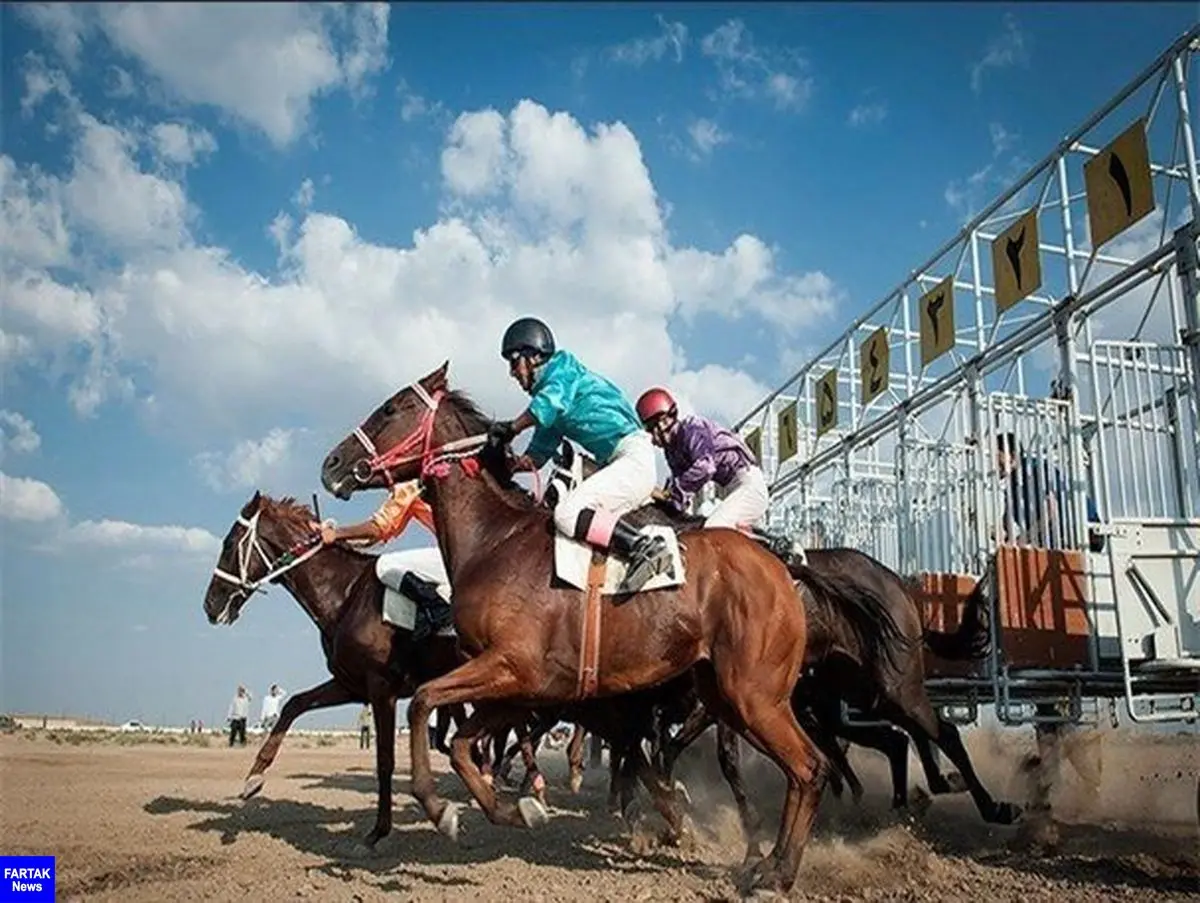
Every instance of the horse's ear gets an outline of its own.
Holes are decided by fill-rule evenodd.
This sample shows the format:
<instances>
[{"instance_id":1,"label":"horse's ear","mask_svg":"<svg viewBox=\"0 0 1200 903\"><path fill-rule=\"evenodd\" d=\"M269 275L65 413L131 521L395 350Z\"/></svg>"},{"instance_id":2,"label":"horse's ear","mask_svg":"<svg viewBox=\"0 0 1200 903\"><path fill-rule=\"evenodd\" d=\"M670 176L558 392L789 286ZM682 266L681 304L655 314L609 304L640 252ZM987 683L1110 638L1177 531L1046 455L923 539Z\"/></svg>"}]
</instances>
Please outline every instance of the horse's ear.
<instances>
[{"instance_id":1,"label":"horse's ear","mask_svg":"<svg viewBox=\"0 0 1200 903\"><path fill-rule=\"evenodd\" d=\"M241 513L243 517L249 517L258 507L262 499L261 491L256 490L252 497L243 508Z\"/></svg>"},{"instance_id":2,"label":"horse's ear","mask_svg":"<svg viewBox=\"0 0 1200 903\"><path fill-rule=\"evenodd\" d=\"M445 390L447 387L447 379L449 364L448 358L441 366L420 380L420 382L427 391Z\"/></svg>"}]
</instances>

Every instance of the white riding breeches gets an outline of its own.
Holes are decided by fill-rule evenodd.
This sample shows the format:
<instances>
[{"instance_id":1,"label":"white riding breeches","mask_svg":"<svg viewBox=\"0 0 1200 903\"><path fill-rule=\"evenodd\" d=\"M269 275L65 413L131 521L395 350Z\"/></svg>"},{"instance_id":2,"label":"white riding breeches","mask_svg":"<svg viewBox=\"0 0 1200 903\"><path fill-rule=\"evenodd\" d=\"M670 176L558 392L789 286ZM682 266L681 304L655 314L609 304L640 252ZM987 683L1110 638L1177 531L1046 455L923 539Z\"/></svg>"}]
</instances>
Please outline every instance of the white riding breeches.
<instances>
[{"instance_id":1,"label":"white riding breeches","mask_svg":"<svg viewBox=\"0 0 1200 903\"><path fill-rule=\"evenodd\" d=\"M400 592L400 584L405 572L411 571L422 579L436 584L439 592L448 601L452 595L449 580L439 547L435 545L430 547L390 552L379 555L376 566L376 574L380 581L395 591Z\"/></svg>"},{"instance_id":2,"label":"white riding breeches","mask_svg":"<svg viewBox=\"0 0 1200 903\"><path fill-rule=\"evenodd\" d=\"M714 527L747 528L757 524L769 507L769 492L763 471L757 466L750 466L738 474L730 484L726 497L718 502L705 521L704 527Z\"/></svg>"},{"instance_id":3,"label":"white riding breeches","mask_svg":"<svg viewBox=\"0 0 1200 903\"><path fill-rule=\"evenodd\" d=\"M614 520L648 502L657 482L654 446L648 433L640 430L625 437L619 442L609 463L584 480L558 503L554 512L554 521L559 531L568 536L574 536L579 514L587 508L607 513Z\"/></svg>"}]
</instances>

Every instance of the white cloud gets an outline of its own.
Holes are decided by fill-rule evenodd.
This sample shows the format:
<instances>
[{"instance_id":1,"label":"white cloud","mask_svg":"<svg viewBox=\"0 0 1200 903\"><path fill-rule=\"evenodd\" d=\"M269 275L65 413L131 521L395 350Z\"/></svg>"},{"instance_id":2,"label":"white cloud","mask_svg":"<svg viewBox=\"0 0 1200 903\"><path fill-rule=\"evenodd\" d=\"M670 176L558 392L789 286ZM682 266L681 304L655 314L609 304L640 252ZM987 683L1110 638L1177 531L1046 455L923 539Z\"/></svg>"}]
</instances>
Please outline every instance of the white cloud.
<instances>
[{"instance_id":1,"label":"white cloud","mask_svg":"<svg viewBox=\"0 0 1200 903\"><path fill-rule=\"evenodd\" d=\"M133 60L173 98L214 107L262 133L277 146L286 146L306 130L313 99L326 92L345 87L356 98L366 90L368 78L387 67L387 4L354 4L349 6L286 4L207 5L195 4L109 4L87 5L32 4L18 8L24 17L47 34L68 66L78 67L85 38L98 30L118 52Z\"/></svg>"},{"instance_id":2,"label":"white cloud","mask_svg":"<svg viewBox=\"0 0 1200 903\"><path fill-rule=\"evenodd\" d=\"M697 370L678 374L672 377L669 386L684 412L697 412L714 418L721 422L732 424L743 416L769 393L769 388L743 372L716 365L707 365Z\"/></svg>"},{"instance_id":3,"label":"white cloud","mask_svg":"<svg viewBox=\"0 0 1200 903\"><path fill-rule=\"evenodd\" d=\"M468 196L488 194L499 182L503 175L506 145L506 120L498 111L491 109L459 115L451 128L447 144L441 155L441 164L444 181L453 193Z\"/></svg>"},{"instance_id":4,"label":"white cloud","mask_svg":"<svg viewBox=\"0 0 1200 903\"><path fill-rule=\"evenodd\" d=\"M722 130L717 123L712 120L704 118L698 118L691 123L688 128L688 133L694 147L695 155L700 158L708 157L716 147L729 141L731 136Z\"/></svg>"},{"instance_id":5,"label":"white cloud","mask_svg":"<svg viewBox=\"0 0 1200 903\"><path fill-rule=\"evenodd\" d=\"M66 262L70 252L70 243L61 196L61 184L56 180L47 177L34 167L19 171L11 157L0 156L0 260L37 267L57 266Z\"/></svg>"},{"instance_id":6,"label":"white cloud","mask_svg":"<svg viewBox=\"0 0 1200 903\"><path fill-rule=\"evenodd\" d=\"M993 155L998 157L1014 146L1019 136L1009 131L1000 122L991 122L989 125L989 131L992 143Z\"/></svg>"},{"instance_id":7,"label":"white cloud","mask_svg":"<svg viewBox=\"0 0 1200 903\"><path fill-rule=\"evenodd\" d=\"M871 102L857 105L851 109L847 120L849 125L856 128L879 124L885 120L888 111L886 104L882 102Z\"/></svg>"},{"instance_id":8,"label":"white cloud","mask_svg":"<svg viewBox=\"0 0 1200 903\"><path fill-rule=\"evenodd\" d=\"M212 555L218 552L221 546L221 540L205 529L172 525L158 526L146 526L118 520L104 519L99 521L86 520L75 524L68 528L61 537L64 543L111 550Z\"/></svg>"},{"instance_id":9,"label":"white cloud","mask_svg":"<svg viewBox=\"0 0 1200 903\"><path fill-rule=\"evenodd\" d=\"M134 157L139 141L134 133L103 123L85 112L80 118L71 177L63 186L65 204L70 217L103 241L122 251L153 246L163 248L173 247L181 241L191 214L183 186L165 177L141 171Z\"/></svg>"},{"instance_id":10,"label":"white cloud","mask_svg":"<svg viewBox=\"0 0 1200 903\"><path fill-rule=\"evenodd\" d=\"M681 62L689 39L687 26L680 22L667 21L660 14L657 18L661 33L653 38L637 38L608 49L608 57L617 62L639 67L650 61L659 61L670 52L676 62Z\"/></svg>"},{"instance_id":11,"label":"white cloud","mask_svg":"<svg viewBox=\"0 0 1200 903\"><path fill-rule=\"evenodd\" d=\"M384 395L450 358L453 384L475 392L486 408L507 416L525 403L497 355L498 338L510 320L529 313L550 321L562 345L636 395L648 384L686 376L688 363L667 329L674 318L705 312L721 318L756 316L773 325L782 343L835 312L841 293L822 272L787 274L778 264L776 250L754 235L742 235L718 251L675 245L637 139L621 122L585 128L571 116L524 100L506 114L492 109L465 113L451 126L442 158L443 215L399 246L369 242L336 212L308 208L276 218L271 230L280 250L280 269L267 273L248 269L227 249L204 245L192 234L193 206L181 182L139 169L133 132L79 111L73 132L75 165L61 176L43 176L41 232L60 215L72 234L102 238L116 256L111 266L51 274L36 264L51 255L28 253L26 261L0 257L6 273L16 273L15 314L6 317L6 353L56 355L77 408L93 412L110 399L141 397L142 413L188 443L226 484L267 474L270 443L247 443L221 455L211 451L214 439L232 443L303 400L305 424L323 443L347 430ZM692 377L694 390L727 392L728 384L710 375ZM33 184L33 171L2 159L24 187Z\"/></svg>"},{"instance_id":12,"label":"white cloud","mask_svg":"<svg viewBox=\"0 0 1200 903\"><path fill-rule=\"evenodd\" d=\"M1028 63L1029 57L1026 39L1015 18L1010 12L1004 15L1004 30L990 42L983 56L971 65L970 72L970 83L972 91L977 94L981 92L984 74L988 69L1001 70L1015 65Z\"/></svg>"},{"instance_id":13,"label":"white cloud","mask_svg":"<svg viewBox=\"0 0 1200 903\"><path fill-rule=\"evenodd\" d=\"M177 553L189 555L213 555L220 549L221 540L205 529L172 525L141 525L115 519L85 520L70 525L66 507L56 491L46 483L30 478L12 477L0 471L0 520L24 524L39 531L43 538L35 547L43 551L63 551L72 547L136 553Z\"/></svg>"},{"instance_id":14,"label":"white cloud","mask_svg":"<svg viewBox=\"0 0 1200 903\"><path fill-rule=\"evenodd\" d=\"M63 516L65 510L61 500L55 491L46 483L33 479L9 476L0 471L0 520L34 523L41 523L53 521Z\"/></svg>"},{"instance_id":15,"label":"white cloud","mask_svg":"<svg viewBox=\"0 0 1200 903\"><path fill-rule=\"evenodd\" d=\"M288 458L291 451L295 431L275 427L259 440L241 440L227 453L204 452L194 457L193 462L207 483L218 492L244 488L261 488Z\"/></svg>"},{"instance_id":16,"label":"white cloud","mask_svg":"<svg viewBox=\"0 0 1200 903\"><path fill-rule=\"evenodd\" d=\"M200 128L193 128L177 122L163 122L151 128L151 138L160 157L168 162L186 165L190 165L203 155L210 154L217 150L217 141L207 130Z\"/></svg>"},{"instance_id":17,"label":"white cloud","mask_svg":"<svg viewBox=\"0 0 1200 903\"><path fill-rule=\"evenodd\" d=\"M4 447L16 453L27 454L37 451L41 444L41 438L34 428L32 422L18 412L6 410L0 410L0 433L4 438Z\"/></svg>"},{"instance_id":18,"label":"white cloud","mask_svg":"<svg viewBox=\"0 0 1200 903\"><path fill-rule=\"evenodd\" d=\"M767 97L779 110L802 110L813 93L814 79L806 73L808 63L794 53L778 53L759 46L741 19L731 19L704 37L701 42L702 53L714 61L718 71L720 94L729 97L746 98Z\"/></svg>"},{"instance_id":19,"label":"white cloud","mask_svg":"<svg viewBox=\"0 0 1200 903\"><path fill-rule=\"evenodd\" d=\"M402 77L398 82L396 90L400 100L400 115L403 122L411 122L424 116L439 115L445 112L444 107L440 101L431 102L424 96L413 89Z\"/></svg>"},{"instance_id":20,"label":"white cloud","mask_svg":"<svg viewBox=\"0 0 1200 903\"><path fill-rule=\"evenodd\" d=\"M302 210L307 210L312 207L315 197L315 189L313 181L309 178L305 178L293 198L294 205Z\"/></svg>"}]
</instances>

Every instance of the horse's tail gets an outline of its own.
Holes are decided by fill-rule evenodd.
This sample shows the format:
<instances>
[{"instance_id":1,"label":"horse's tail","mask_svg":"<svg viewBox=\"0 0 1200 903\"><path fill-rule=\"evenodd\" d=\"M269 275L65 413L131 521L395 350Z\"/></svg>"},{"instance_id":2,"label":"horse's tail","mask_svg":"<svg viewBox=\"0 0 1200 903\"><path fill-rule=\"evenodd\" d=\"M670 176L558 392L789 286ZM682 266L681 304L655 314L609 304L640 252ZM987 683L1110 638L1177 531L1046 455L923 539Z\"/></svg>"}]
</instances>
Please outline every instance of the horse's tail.
<instances>
[{"instance_id":1,"label":"horse's tail","mask_svg":"<svg viewBox=\"0 0 1200 903\"><path fill-rule=\"evenodd\" d=\"M900 668L900 654L910 643L896 622L885 599L856 581L834 582L804 564L794 563L790 569L792 576L809 590L812 603L828 621L842 623L857 641L865 660L874 662L886 659L894 669Z\"/></svg>"},{"instance_id":2,"label":"horse's tail","mask_svg":"<svg viewBox=\"0 0 1200 903\"><path fill-rule=\"evenodd\" d=\"M961 623L952 633L926 629L923 634L924 645L935 656L945 661L976 661L986 656L992 647L988 619L991 607L991 574L987 573L979 580L965 603Z\"/></svg>"}]
</instances>

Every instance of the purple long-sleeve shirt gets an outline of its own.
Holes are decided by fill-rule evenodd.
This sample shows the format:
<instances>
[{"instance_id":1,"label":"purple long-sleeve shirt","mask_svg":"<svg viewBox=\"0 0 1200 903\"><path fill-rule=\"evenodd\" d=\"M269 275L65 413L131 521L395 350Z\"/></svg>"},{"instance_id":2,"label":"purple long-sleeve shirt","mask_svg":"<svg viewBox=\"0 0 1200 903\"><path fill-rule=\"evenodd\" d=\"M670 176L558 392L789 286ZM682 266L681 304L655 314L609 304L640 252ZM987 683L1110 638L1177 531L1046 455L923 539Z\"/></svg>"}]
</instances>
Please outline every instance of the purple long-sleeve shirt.
<instances>
[{"instance_id":1,"label":"purple long-sleeve shirt","mask_svg":"<svg viewBox=\"0 0 1200 903\"><path fill-rule=\"evenodd\" d=\"M708 419L700 416L681 418L678 428L663 451L672 475L670 483L671 501L678 509L683 510L692 496L711 480L721 487L728 485L738 473L757 464L750 450L738 435Z\"/></svg>"}]
</instances>

